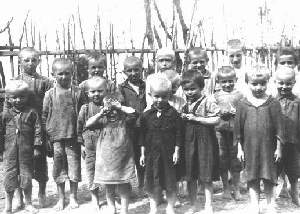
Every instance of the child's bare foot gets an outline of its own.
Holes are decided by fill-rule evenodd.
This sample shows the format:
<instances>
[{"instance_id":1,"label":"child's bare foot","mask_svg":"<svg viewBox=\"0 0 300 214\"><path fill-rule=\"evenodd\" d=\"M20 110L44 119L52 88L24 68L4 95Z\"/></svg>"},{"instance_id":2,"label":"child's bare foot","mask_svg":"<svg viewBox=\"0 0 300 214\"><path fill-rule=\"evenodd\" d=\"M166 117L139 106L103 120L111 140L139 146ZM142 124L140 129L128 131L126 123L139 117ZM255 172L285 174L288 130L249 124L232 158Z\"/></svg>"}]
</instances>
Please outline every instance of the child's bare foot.
<instances>
[{"instance_id":1,"label":"child's bare foot","mask_svg":"<svg viewBox=\"0 0 300 214\"><path fill-rule=\"evenodd\" d=\"M107 206L105 210L105 213L110 214L116 214L116 208L112 206Z\"/></svg>"},{"instance_id":2,"label":"child's bare foot","mask_svg":"<svg viewBox=\"0 0 300 214\"><path fill-rule=\"evenodd\" d=\"M65 207L65 200L63 199L59 199L59 200L55 206L54 209L57 211L62 211Z\"/></svg>"},{"instance_id":3,"label":"child's bare foot","mask_svg":"<svg viewBox=\"0 0 300 214\"><path fill-rule=\"evenodd\" d=\"M25 206L25 210L30 213L33 214L35 214L39 212L39 210L35 208L32 204L29 204Z\"/></svg>"},{"instance_id":4,"label":"child's bare foot","mask_svg":"<svg viewBox=\"0 0 300 214\"><path fill-rule=\"evenodd\" d=\"M298 191L291 191L290 193L292 200L292 201L295 205L299 207L300 205L298 193Z\"/></svg>"},{"instance_id":5,"label":"child's bare foot","mask_svg":"<svg viewBox=\"0 0 300 214\"><path fill-rule=\"evenodd\" d=\"M225 189L222 195L222 198L225 199L231 199L231 193L229 189Z\"/></svg>"},{"instance_id":6,"label":"child's bare foot","mask_svg":"<svg viewBox=\"0 0 300 214\"><path fill-rule=\"evenodd\" d=\"M40 194L38 195L39 207L42 208L46 207L46 195L44 194Z\"/></svg>"},{"instance_id":7,"label":"child's bare foot","mask_svg":"<svg viewBox=\"0 0 300 214\"><path fill-rule=\"evenodd\" d=\"M242 200L242 198L241 194L239 190L235 190L234 193L234 198L237 202L238 201Z\"/></svg>"},{"instance_id":8,"label":"child's bare foot","mask_svg":"<svg viewBox=\"0 0 300 214\"><path fill-rule=\"evenodd\" d=\"M211 205L205 205L204 212L206 214L213 214L213 209Z\"/></svg>"},{"instance_id":9,"label":"child's bare foot","mask_svg":"<svg viewBox=\"0 0 300 214\"><path fill-rule=\"evenodd\" d=\"M175 202L174 207L174 208L178 208L182 206L181 202L177 199Z\"/></svg>"},{"instance_id":10,"label":"child's bare foot","mask_svg":"<svg viewBox=\"0 0 300 214\"><path fill-rule=\"evenodd\" d=\"M15 204L13 209L16 211L19 211L24 209L25 205L22 199L22 201L17 200L16 204Z\"/></svg>"},{"instance_id":11,"label":"child's bare foot","mask_svg":"<svg viewBox=\"0 0 300 214\"><path fill-rule=\"evenodd\" d=\"M149 214L157 214L157 209L150 209L150 210Z\"/></svg>"},{"instance_id":12,"label":"child's bare foot","mask_svg":"<svg viewBox=\"0 0 300 214\"><path fill-rule=\"evenodd\" d=\"M166 214L175 214L175 211L173 206L168 205L166 208Z\"/></svg>"},{"instance_id":13,"label":"child's bare foot","mask_svg":"<svg viewBox=\"0 0 300 214\"><path fill-rule=\"evenodd\" d=\"M75 209L79 207L79 205L76 199L75 199L71 197L70 198L70 202L68 206L69 209Z\"/></svg>"}]
</instances>

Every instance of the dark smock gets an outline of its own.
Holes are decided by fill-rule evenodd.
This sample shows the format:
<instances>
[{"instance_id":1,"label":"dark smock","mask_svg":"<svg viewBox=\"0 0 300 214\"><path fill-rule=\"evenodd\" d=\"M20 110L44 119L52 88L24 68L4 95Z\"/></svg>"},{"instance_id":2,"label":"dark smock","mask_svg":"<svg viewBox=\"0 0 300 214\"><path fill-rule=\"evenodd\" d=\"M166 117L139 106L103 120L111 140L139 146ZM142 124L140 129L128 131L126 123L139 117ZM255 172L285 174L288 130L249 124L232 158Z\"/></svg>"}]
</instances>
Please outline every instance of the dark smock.
<instances>
[{"instance_id":1,"label":"dark smock","mask_svg":"<svg viewBox=\"0 0 300 214\"><path fill-rule=\"evenodd\" d=\"M23 73L18 76L14 79L17 79L25 81L29 86L29 90L32 92L33 96L33 100L30 100L32 106L36 109L40 116L41 117L43 102L43 101L46 91L53 87L53 82L48 78L36 73L29 75L25 73ZM40 157L35 158L34 163L34 178L39 182L44 182L48 180L47 154L46 153L46 145L44 133L42 133L42 138L44 148Z\"/></svg>"},{"instance_id":2,"label":"dark smock","mask_svg":"<svg viewBox=\"0 0 300 214\"><path fill-rule=\"evenodd\" d=\"M92 190L96 188L94 184L95 167L96 155L96 149L97 143L100 133L100 127L95 126L88 128L86 126L86 121L91 117L95 115L100 112L100 110L104 107L96 105L92 102L89 103L84 105L83 105L80 110L77 123L77 127L78 143L80 143L85 146L85 151L86 155L85 157L86 171L88 183L88 187L91 191Z\"/></svg>"},{"instance_id":3,"label":"dark smock","mask_svg":"<svg viewBox=\"0 0 300 214\"><path fill-rule=\"evenodd\" d=\"M274 154L276 148L276 144L278 139L283 143L283 131L281 109L279 102L274 98L270 96L263 104L257 107L250 103L247 99L243 99L238 106L235 120L234 133L234 143L240 142L245 156L245 166L247 182L248 182L260 179L264 179L276 184L277 182L277 165L275 161Z\"/></svg>"},{"instance_id":4,"label":"dark smock","mask_svg":"<svg viewBox=\"0 0 300 214\"><path fill-rule=\"evenodd\" d=\"M121 94L123 97L123 105L134 108L136 112L140 115L144 110L147 106L146 101L145 82L141 80L140 80L138 84L139 88L139 93L137 94L135 90L131 87L127 79L125 82L120 85L119 86L119 90ZM142 167L139 163L139 159L141 155L141 150L138 141L139 132L139 128L137 127L132 127L131 131L130 129L130 134L133 141L134 157L137 171L137 175L139 186L140 187L142 187L144 178L144 167Z\"/></svg>"},{"instance_id":5,"label":"dark smock","mask_svg":"<svg viewBox=\"0 0 300 214\"><path fill-rule=\"evenodd\" d=\"M25 108L22 112L18 111L13 108L9 108L4 111L1 118L0 123L1 131L0 135L0 139L1 153L4 149L4 187L7 192L11 192L20 186L23 190L29 188L32 186L34 155L34 148L41 150L42 146L41 135L41 123L39 115L35 109L29 108Z\"/></svg>"},{"instance_id":6,"label":"dark smock","mask_svg":"<svg viewBox=\"0 0 300 214\"><path fill-rule=\"evenodd\" d=\"M193 180L197 180L201 182L211 182L219 179L219 153L218 144L215 132L215 127L212 125L204 125L198 122L194 121L185 121L185 138L184 142L185 150L186 178L189 181ZM220 110L216 103L215 98L203 96L189 106L185 105L182 112L186 114L193 114L199 117L214 117L218 116Z\"/></svg>"},{"instance_id":7,"label":"dark smock","mask_svg":"<svg viewBox=\"0 0 300 214\"><path fill-rule=\"evenodd\" d=\"M282 166L284 171L285 171L289 178L293 178L295 179L300 177L300 100L294 94L289 96L285 97L278 96L277 99L280 103L283 116L284 138L286 140L283 149L283 153Z\"/></svg>"},{"instance_id":8,"label":"dark smock","mask_svg":"<svg viewBox=\"0 0 300 214\"><path fill-rule=\"evenodd\" d=\"M176 167L173 162L173 155L175 151L175 146L181 147L182 143L182 121L178 112L174 108L167 104L159 117L157 115L158 111L153 107L149 110L143 113L140 118L140 124L141 128L140 137L140 145L145 147L145 174L144 187L147 192L153 194L165 189L170 192L176 191Z\"/></svg>"}]
</instances>

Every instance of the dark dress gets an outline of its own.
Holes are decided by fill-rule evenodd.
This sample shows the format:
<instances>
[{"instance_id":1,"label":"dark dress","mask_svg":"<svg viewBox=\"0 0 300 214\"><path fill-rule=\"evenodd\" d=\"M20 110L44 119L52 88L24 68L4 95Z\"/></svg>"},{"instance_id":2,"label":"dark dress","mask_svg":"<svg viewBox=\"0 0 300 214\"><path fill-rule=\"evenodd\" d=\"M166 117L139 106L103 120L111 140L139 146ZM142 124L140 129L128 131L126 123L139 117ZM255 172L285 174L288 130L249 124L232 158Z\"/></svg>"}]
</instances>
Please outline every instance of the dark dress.
<instances>
[{"instance_id":1,"label":"dark dress","mask_svg":"<svg viewBox=\"0 0 300 214\"><path fill-rule=\"evenodd\" d=\"M185 139L184 143L185 149L186 179L189 181L197 179L201 182L210 182L214 181L219 180L219 155L218 144L215 132L215 127L211 125L204 125L194 121L185 121ZM220 110L216 103L215 99L211 97L202 96L201 98L190 105L183 106L183 113L190 114L194 114L195 116L206 117L213 117L218 116Z\"/></svg>"},{"instance_id":2,"label":"dark dress","mask_svg":"<svg viewBox=\"0 0 300 214\"><path fill-rule=\"evenodd\" d=\"M300 100L294 95L287 97L282 97L278 96L277 99L280 102L283 115L284 133L284 139L287 141L283 148L283 157L282 162L283 168L289 178L300 178Z\"/></svg>"},{"instance_id":3,"label":"dark dress","mask_svg":"<svg viewBox=\"0 0 300 214\"><path fill-rule=\"evenodd\" d=\"M279 102L274 98L270 96L263 104L257 107L255 106L246 99L244 99L239 103L235 120L234 131L234 140L235 144L240 141L245 155L245 166L247 182L260 179L264 179L276 184L277 182L277 165L274 158L274 151L275 153L277 138L283 143L283 132L281 110Z\"/></svg>"},{"instance_id":4,"label":"dark dress","mask_svg":"<svg viewBox=\"0 0 300 214\"><path fill-rule=\"evenodd\" d=\"M123 105L134 108L139 115L143 112L146 107L146 99L145 86L145 82L141 80L139 82L139 94L137 94L135 90L131 87L127 79L125 82L120 85L119 86L119 90L123 97ZM133 141L134 156L137 172L138 184L139 182L139 187L143 187L144 173L144 169L139 163L139 159L141 154L141 150L138 142L139 128L137 127L131 127L133 128L129 130L130 132L131 138Z\"/></svg>"},{"instance_id":5,"label":"dark dress","mask_svg":"<svg viewBox=\"0 0 300 214\"><path fill-rule=\"evenodd\" d=\"M35 72L34 74L30 75L23 73L16 77L15 79L17 79L25 81L29 86L29 88L33 95L33 100L31 100L31 104L37 111L40 115L40 117L42 113L43 101L46 91L53 87L53 81L52 81L48 78L41 75ZM46 145L44 133L42 133L42 139L44 147L45 147L42 152L42 155L34 160L34 177L37 181L41 182L40 181L44 182L48 180L47 154L46 153Z\"/></svg>"},{"instance_id":6,"label":"dark dress","mask_svg":"<svg viewBox=\"0 0 300 214\"><path fill-rule=\"evenodd\" d=\"M0 122L1 131L0 135L1 139L0 146L1 144L1 153L4 148L4 186L6 191L9 192L14 191L18 187L25 189L31 187L32 183L33 173L34 168L33 161L34 163L33 157L34 149L36 148L40 150L42 145L41 136L41 123L39 115L35 109L29 108L25 108L22 112L9 108L3 112Z\"/></svg>"},{"instance_id":7,"label":"dark dress","mask_svg":"<svg viewBox=\"0 0 300 214\"><path fill-rule=\"evenodd\" d=\"M156 191L165 190L172 192L176 191L176 167L173 162L173 155L175 150L175 146L181 147L182 141L182 121L178 112L168 104L161 113L159 117L157 115L157 110L153 107L141 115L140 122L141 127L140 138L140 145L145 147L145 173L144 188L149 193L156 193Z\"/></svg>"},{"instance_id":8,"label":"dark dress","mask_svg":"<svg viewBox=\"0 0 300 214\"><path fill-rule=\"evenodd\" d=\"M90 128L86 128L85 124L88 119L93 116L100 112L102 108L102 106L95 105L92 101L90 103L83 105L79 113L77 124L77 129L78 143L80 143L85 146L85 150L86 154L85 159L86 167L86 171L88 183L88 188L91 190L95 189L94 180L95 171L96 151L96 147L98 139L100 135L100 129L101 127L94 126Z\"/></svg>"}]
</instances>

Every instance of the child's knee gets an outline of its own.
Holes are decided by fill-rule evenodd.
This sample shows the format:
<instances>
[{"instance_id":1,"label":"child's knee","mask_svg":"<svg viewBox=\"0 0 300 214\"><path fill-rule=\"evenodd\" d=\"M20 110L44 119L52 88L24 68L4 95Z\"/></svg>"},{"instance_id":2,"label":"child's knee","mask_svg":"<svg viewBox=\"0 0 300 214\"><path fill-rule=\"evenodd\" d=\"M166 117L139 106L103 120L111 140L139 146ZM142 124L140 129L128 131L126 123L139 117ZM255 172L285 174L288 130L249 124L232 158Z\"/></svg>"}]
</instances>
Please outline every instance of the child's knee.
<instances>
[{"instance_id":1,"label":"child's knee","mask_svg":"<svg viewBox=\"0 0 300 214\"><path fill-rule=\"evenodd\" d=\"M116 192L121 195L129 195L129 194L131 190L131 185L128 183L124 183L126 184L118 184L116 187Z\"/></svg>"},{"instance_id":2,"label":"child's knee","mask_svg":"<svg viewBox=\"0 0 300 214\"><path fill-rule=\"evenodd\" d=\"M114 197L115 193L115 191L116 185L110 184L109 184L105 185L105 187L106 195L110 197Z\"/></svg>"}]
</instances>

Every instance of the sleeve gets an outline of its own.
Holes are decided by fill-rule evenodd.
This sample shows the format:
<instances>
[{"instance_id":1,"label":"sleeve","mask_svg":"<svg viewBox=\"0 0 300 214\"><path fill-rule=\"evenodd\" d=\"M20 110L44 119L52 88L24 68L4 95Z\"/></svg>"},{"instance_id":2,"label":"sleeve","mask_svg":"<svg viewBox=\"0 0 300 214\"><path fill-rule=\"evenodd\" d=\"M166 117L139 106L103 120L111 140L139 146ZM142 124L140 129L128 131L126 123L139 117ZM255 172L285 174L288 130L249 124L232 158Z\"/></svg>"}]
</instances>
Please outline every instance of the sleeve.
<instances>
[{"instance_id":1,"label":"sleeve","mask_svg":"<svg viewBox=\"0 0 300 214\"><path fill-rule=\"evenodd\" d=\"M45 134L47 129L46 124L49 113L51 104L50 91L47 91L44 98L43 102L43 106L41 122L42 129Z\"/></svg>"},{"instance_id":2,"label":"sleeve","mask_svg":"<svg viewBox=\"0 0 300 214\"><path fill-rule=\"evenodd\" d=\"M280 103L277 100L272 106L271 112L272 120L273 123L275 127L275 129L277 140L278 138L283 145L287 139L284 139L284 134L283 119L283 115L282 115Z\"/></svg>"},{"instance_id":3,"label":"sleeve","mask_svg":"<svg viewBox=\"0 0 300 214\"><path fill-rule=\"evenodd\" d=\"M4 138L5 134L5 123L3 119L3 113L0 113L0 153L3 153L4 149L5 137Z\"/></svg>"},{"instance_id":4,"label":"sleeve","mask_svg":"<svg viewBox=\"0 0 300 214\"><path fill-rule=\"evenodd\" d=\"M214 117L219 116L220 112L220 108L217 103L216 98L215 100L214 96L211 96L207 98L206 107L206 116L209 117Z\"/></svg>"},{"instance_id":5,"label":"sleeve","mask_svg":"<svg viewBox=\"0 0 300 214\"><path fill-rule=\"evenodd\" d=\"M143 115L142 113L138 120L138 125L137 125L139 129L139 135L138 144L141 146L145 146L146 132L146 125L144 113Z\"/></svg>"},{"instance_id":6,"label":"sleeve","mask_svg":"<svg viewBox=\"0 0 300 214\"><path fill-rule=\"evenodd\" d=\"M34 125L35 130L34 131L34 146L38 146L39 147L43 145L42 137L40 136L42 136L42 132L41 119L38 113L34 111L34 116L35 114L34 121L35 124Z\"/></svg>"},{"instance_id":7,"label":"sleeve","mask_svg":"<svg viewBox=\"0 0 300 214\"><path fill-rule=\"evenodd\" d=\"M244 129L244 122L243 111L243 107L241 103L238 103L237 108L237 110L234 122L234 128L233 132L234 134L234 141L233 139L234 146L238 146L237 145L239 141L243 147L243 143Z\"/></svg>"},{"instance_id":8,"label":"sleeve","mask_svg":"<svg viewBox=\"0 0 300 214\"><path fill-rule=\"evenodd\" d=\"M82 134L83 134L83 130L85 125L86 119L85 114L87 105L83 105L80 110L79 113L77 121L77 139L78 143L82 144L82 145L84 144L84 140Z\"/></svg>"},{"instance_id":9,"label":"sleeve","mask_svg":"<svg viewBox=\"0 0 300 214\"><path fill-rule=\"evenodd\" d=\"M87 103L88 103L88 98L85 94L84 90L79 88L78 87L79 96L77 108L77 112L79 112L81 108L81 106L82 106Z\"/></svg>"},{"instance_id":10,"label":"sleeve","mask_svg":"<svg viewBox=\"0 0 300 214\"><path fill-rule=\"evenodd\" d=\"M180 114L177 114L176 121L176 143L175 145L179 147L183 146L182 145L183 139L183 123L182 118L178 115Z\"/></svg>"}]
</instances>

